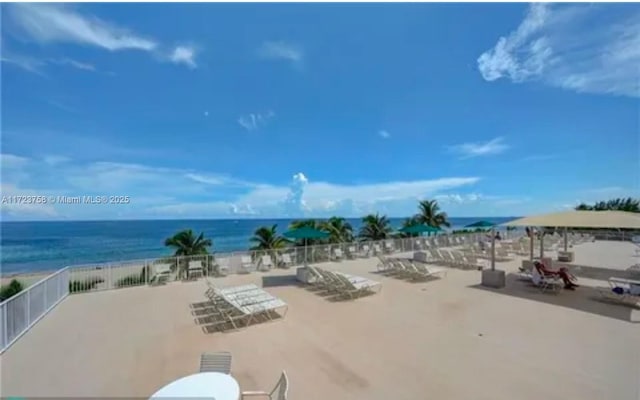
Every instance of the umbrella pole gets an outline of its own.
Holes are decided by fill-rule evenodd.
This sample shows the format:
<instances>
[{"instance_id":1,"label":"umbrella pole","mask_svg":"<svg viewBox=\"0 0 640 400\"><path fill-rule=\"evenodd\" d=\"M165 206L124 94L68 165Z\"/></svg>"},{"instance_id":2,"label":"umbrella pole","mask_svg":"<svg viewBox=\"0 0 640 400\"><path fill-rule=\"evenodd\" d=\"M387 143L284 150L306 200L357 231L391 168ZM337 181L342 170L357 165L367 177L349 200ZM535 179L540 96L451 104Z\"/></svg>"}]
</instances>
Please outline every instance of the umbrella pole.
<instances>
[{"instance_id":1,"label":"umbrella pole","mask_svg":"<svg viewBox=\"0 0 640 400\"><path fill-rule=\"evenodd\" d=\"M491 267L492 271L495 270L495 232L493 228L492 227L491 233L492 237L491 246Z\"/></svg>"},{"instance_id":2,"label":"umbrella pole","mask_svg":"<svg viewBox=\"0 0 640 400\"><path fill-rule=\"evenodd\" d=\"M544 232L542 229L540 232L540 260L541 258L541 261L544 256L544 247L543 242Z\"/></svg>"},{"instance_id":3,"label":"umbrella pole","mask_svg":"<svg viewBox=\"0 0 640 400\"><path fill-rule=\"evenodd\" d=\"M565 226L564 231L564 250L566 253L568 250L568 236L567 229Z\"/></svg>"},{"instance_id":4,"label":"umbrella pole","mask_svg":"<svg viewBox=\"0 0 640 400\"><path fill-rule=\"evenodd\" d=\"M533 261L534 255L534 234L532 228L529 229L530 247L530 261Z\"/></svg>"}]
</instances>

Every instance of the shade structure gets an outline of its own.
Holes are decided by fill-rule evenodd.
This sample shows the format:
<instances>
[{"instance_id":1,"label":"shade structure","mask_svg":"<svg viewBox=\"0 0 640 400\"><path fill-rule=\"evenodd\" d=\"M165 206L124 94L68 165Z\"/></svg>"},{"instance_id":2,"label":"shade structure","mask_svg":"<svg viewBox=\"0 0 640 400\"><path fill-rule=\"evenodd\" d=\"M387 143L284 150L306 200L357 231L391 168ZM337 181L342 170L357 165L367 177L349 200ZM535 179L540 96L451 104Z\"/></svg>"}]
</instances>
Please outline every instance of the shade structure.
<instances>
[{"instance_id":1,"label":"shade structure","mask_svg":"<svg viewBox=\"0 0 640 400\"><path fill-rule=\"evenodd\" d=\"M283 233L283 236L292 239L322 239L327 238L331 235L327 232L310 227L304 225L303 227L292 229ZM307 245L306 240L304 246L305 252L304 263L307 264Z\"/></svg>"},{"instance_id":2,"label":"shade structure","mask_svg":"<svg viewBox=\"0 0 640 400\"><path fill-rule=\"evenodd\" d=\"M495 226L496 225L495 223L484 220L482 220L465 226L465 228L490 228Z\"/></svg>"},{"instance_id":3,"label":"shade structure","mask_svg":"<svg viewBox=\"0 0 640 400\"><path fill-rule=\"evenodd\" d=\"M439 232L441 229L437 227L433 227L429 225L423 224L415 224L417 225L412 225L404 227L398 230L399 232L412 234L429 233Z\"/></svg>"},{"instance_id":4,"label":"shade structure","mask_svg":"<svg viewBox=\"0 0 640 400\"><path fill-rule=\"evenodd\" d=\"M611 228L634 229L640 229L640 214L621 211L566 211L521 218L502 224L504 226L522 226L545 227L587 228Z\"/></svg>"}]
</instances>

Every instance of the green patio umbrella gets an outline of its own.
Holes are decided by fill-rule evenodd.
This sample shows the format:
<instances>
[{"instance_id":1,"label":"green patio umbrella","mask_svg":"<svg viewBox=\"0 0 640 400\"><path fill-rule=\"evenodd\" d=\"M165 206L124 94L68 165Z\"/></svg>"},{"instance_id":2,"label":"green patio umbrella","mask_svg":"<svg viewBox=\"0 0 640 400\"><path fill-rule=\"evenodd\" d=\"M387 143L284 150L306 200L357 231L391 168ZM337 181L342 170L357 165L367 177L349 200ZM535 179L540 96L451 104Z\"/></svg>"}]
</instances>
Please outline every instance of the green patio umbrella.
<instances>
[{"instance_id":1,"label":"green patio umbrella","mask_svg":"<svg viewBox=\"0 0 640 400\"><path fill-rule=\"evenodd\" d=\"M307 263L307 239L323 239L327 238L331 235L327 232L310 227L304 226L299 228L290 230L283 233L283 236L290 239L298 240L300 239L305 240L304 246L305 250L305 266Z\"/></svg>"},{"instance_id":2,"label":"green patio umbrella","mask_svg":"<svg viewBox=\"0 0 640 400\"><path fill-rule=\"evenodd\" d=\"M430 233L439 232L441 229L437 227L433 227L425 224L415 224L417 225L412 225L404 227L398 230L400 232L404 233L413 234Z\"/></svg>"},{"instance_id":3,"label":"green patio umbrella","mask_svg":"<svg viewBox=\"0 0 640 400\"><path fill-rule=\"evenodd\" d=\"M481 220L465 226L465 228L493 228L496 224L485 220Z\"/></svg>"},{"instance_id":4,"label":"green patio umbrella","mask_svg":"<svg viewBox=\"0 0 640 400\"><path fill-rule=\"evenodd\" d=\"M495 235L493 229L496 224L485 220L481 220L474 223L465 226L465 228L491 228L491 269L495 271Z\"/></svg>"}]
</instances>

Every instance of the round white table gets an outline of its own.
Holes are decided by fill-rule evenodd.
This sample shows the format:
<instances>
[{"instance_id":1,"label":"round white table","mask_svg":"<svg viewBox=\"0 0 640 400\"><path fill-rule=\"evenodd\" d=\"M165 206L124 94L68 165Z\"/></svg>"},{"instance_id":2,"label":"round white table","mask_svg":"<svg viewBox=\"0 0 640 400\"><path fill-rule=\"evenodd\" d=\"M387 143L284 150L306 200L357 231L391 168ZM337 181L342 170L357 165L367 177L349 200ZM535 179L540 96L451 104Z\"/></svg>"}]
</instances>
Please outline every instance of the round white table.
<instances>
[{"instance_id":1,"label":"round white table","mask_svg":"<svg viewBox=\"0 0 640 400\"><path fill-rule=\"evenodd\" d=\"M215 400L238 400L240 396L240 389L236 380L231 375L215 372L208 372L190 375L172 382L160 389L150 397L151 399L170 398L196 398Z\"/></svg>"}]
</instances>

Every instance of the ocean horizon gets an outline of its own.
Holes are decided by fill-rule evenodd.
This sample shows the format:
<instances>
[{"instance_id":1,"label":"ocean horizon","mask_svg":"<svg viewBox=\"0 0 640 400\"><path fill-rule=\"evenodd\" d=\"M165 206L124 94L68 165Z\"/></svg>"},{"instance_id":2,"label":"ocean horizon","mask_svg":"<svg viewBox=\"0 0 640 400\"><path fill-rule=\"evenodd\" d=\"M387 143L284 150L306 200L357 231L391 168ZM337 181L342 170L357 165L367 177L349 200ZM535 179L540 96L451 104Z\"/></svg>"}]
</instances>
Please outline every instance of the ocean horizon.
<instances>
[{"instance_id":1,"label":"ocean horizon","mask_svg":"<svg viewBox=\"0 0 640 400\"><path fill-rule=\"evenodd\" d=\"M172 250L164 246L164 240L182 229L193 229L196 233L204 232L205 236L213 241L212 251L216 253L225 253L248 250L251 245L249 239L258 227L277 224L279 233L286 231L291 221L302 218L282 218L264 219L242 218L244 219L126 220L92 221L1 221L0 261L1 271L3 275L53 270L68 266L162 257L172 255ZM500 224L518 217L450 217L451 229L459 229L478 220L486 220ZM394 229L399 228L406 217L389 218ZM361 218L347 218L357 232L362 222Z\"/></svg>"}]
</instances>

